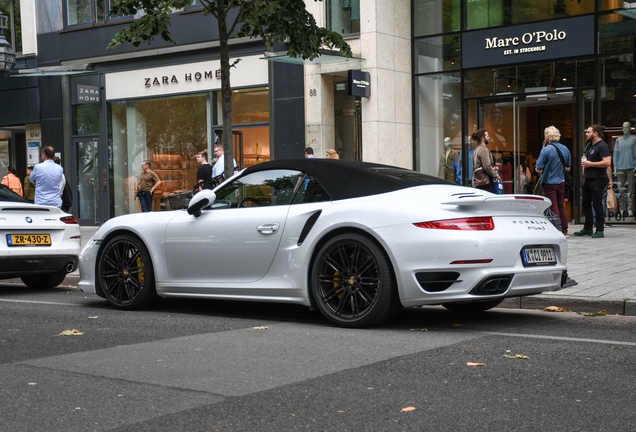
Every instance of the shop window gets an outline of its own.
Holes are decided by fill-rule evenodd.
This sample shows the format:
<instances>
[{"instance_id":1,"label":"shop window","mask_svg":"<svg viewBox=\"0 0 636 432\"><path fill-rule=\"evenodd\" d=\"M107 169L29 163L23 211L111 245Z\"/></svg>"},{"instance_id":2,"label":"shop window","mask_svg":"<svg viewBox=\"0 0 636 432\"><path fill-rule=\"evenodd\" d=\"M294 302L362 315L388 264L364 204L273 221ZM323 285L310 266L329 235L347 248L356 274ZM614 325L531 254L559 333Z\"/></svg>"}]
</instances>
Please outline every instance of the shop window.
<instances>
[{"instance_id":1,"label":"shop window","mask_svg":"<svg viewBox=\"0 0 636 432\"><path fill-rule=\"evenodd\" d=\"M444 71L461 69L461 37L457 35L443 36L422 39L416 39L413 44L414 52L414 67L415 73L440 72Z\"/></svg>"},{"instance_id":2,"label":"shop window","mask_svg":"<svg viewBox=\"0 0 636 432\"><path fill-rule=\"evenodd\" d=\"M469 0L464 0L465 2L468 30L522 23L547 19L560 18L595 12L595 0Z\"/></svg>"},{"instance_id":3,"label":"shop window","mask_svg":"<svg viewBox=\"0 0 636 432\"><path fill-rule=\"evenodd\" d=\"M141 211L134 194L141 171L141 162L148 159L151 163L151 168L161 179L162 183L154 195L153 210L168 210L181 207L185 200L177 199L191 191L197 182L196 177L199 166L195 158L199 151L208 151L208 162L212 156L212 147L209 123L209 96L205 94L115 102L108 103L109 156L111 201L114 205L114 216Z\"/></svg>"},{"instance_id":4,"label":"shop window","mask_svg":"<svg viewBox=\"0 0 636 432\"><path fill-rule=\"evenodd\" d=\"M420 76L414 81L415 107L415 150L416 170L426 174L447 178L442 165L442 153L445 149L444 142L446 137L450 138L451 149L459 155L463 143L461 123L462 113L461 77L459 72L455 73ZM447 177L453 180L457 180L458 170L454 167L454 171Z\"/></svg>"},{"instance_id":5,"label":"shop window","mask_svg":"<svg viewBox=\"0 0 636 432\"><path fill-rule=\"evenodd\" d=\"M20 0L7 0L3 1L0 1L0 15L8 16L8 28L3 30L3 34L8 43L10 43L13 50L16 53L22 52L22 35L21 28L20 5Z\"/></svg>"},{"instance_id":6,"label":"shop window","mask_svg":"<svg viewBox=\"0 0 636 432\"><path fill-rule=\"evenodd\" d=\"M599 53L606 53L627 50L632 50L634 37L636 34L636 11L632 10L625 10L612 14L608 14L599 16Z\"/></svg>"},{"instance_id":7,"label":"shop window","mask_svg":"<svg viewBox=\"0 0 636 432\"><path fill-rule=\"evenodd\" d=\"M332 31L345 35L348 34L360 33L360 0L326 0L327 16L327 28Z\"/></svg>"},{"instance_id":8,"label":"shop window","mask_svg":"<svg viewBox=\"0 0 636 432\"><path fill-rule=\"evenodd\" d=\"M608 127L622 128L622 125L626 120L636 127L636 73L632 64L631 56L627 55L618 55L600 59L601 89L600 87L601 107L601 124Z\"/></svg>"},{"instance_id":9,"label":"shop window","mask_svg":"<svg viewBox=\"0 0 636 432\"><path fill-rule=\"evenodd\" d=\"M491 96L514 93L529 93L550 90L570 89L576 87L594 87L594 59L588 59L565 62L554 62L514 67L505 67L494 69L486 69L466 71L464 80L466 97Z\"/></svg>"},{"instance_id":10,"label":"shop window","mask_svg":"<svg viewBox=\"0 0 636 432\"><path fill-rule=\"evenodd\" d=\"M414 37L453 32L461 30L461 21L460 8L461 0L414 0L413 5L413 19Z\"/></svg>"},{"instance_id":11,"label":"shop window","mask_svg":"<svg viewBox=\"0 0 636 432\"><path fill-rule=\"evenodd\" d=\"M92 24L105 22L109 20L123 18L119 16L114 16L109 13L110 9L111 0L65 0L66 25L70 26Z\"/></svg>"}]
</instances>

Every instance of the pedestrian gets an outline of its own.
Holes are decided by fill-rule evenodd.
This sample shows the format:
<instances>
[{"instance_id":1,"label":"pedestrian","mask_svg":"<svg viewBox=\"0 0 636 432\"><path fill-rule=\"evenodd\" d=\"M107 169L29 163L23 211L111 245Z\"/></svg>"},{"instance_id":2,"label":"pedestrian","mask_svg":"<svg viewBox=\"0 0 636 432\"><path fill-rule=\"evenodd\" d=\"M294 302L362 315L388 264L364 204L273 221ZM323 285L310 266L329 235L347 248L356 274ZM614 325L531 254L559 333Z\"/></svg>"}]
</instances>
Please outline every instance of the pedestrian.
<instances>
[{"instance_id":1,"label":"pedestrian","mask_svg":"<svg viewBox=\"0 0 636 432\"><path fill-rule=\"evenodd\" d=\"M326 153L326 158L329 159L339 159L339 156L335 149L328 149Z\"/></svg>"},{"instance_id":2,"label":"pedestrian","mask_svg":"<svg viewBox=\"0 0 636 432\"><path fill-rule=\"evenodd\" d=\"M583 229L573 234L577 236L586 236L590 235L594 238L604 238L604 229L605 215L602 202L603 198L603 193L607 190L609 181L607 171L611 164L611 155L609 147L603 140L604 136L600 125L590 125L586 131L586 141L591 143L588 152L581 159L581 163L583 170L584 182L582 186L582 207L585 218L585 223ZM593 233L593 220L596 226L596 232Z\"/></svg>"},{"instance_id":3,"label":"pedestrian","mask_svg":"<svg viewBox=\"0 0 636 432\"><path fill-rule=\"evenodd\" d=\"M54 162L55 152L52 146L44 146L41 153L42 162L34 166L33 170L30 176L30 182L35 185L34 203L37 205L47 205L59 208L62 208L62 200L61 196L65 186L65 179L62 167Z\"/></svg>"},{"instance_id":4,"label":"pedestrian","mask_svg":"<svg viewBox=\"0 0 636 432\"><path fill-rule=\"evenodd\" d=\"M478 188L493 193L495 192L494 185L495 181L500 179L498 173L493 169L494 163L492 154L487 147L490 138L487 130L483 129L480 129L471 135L471 140L477 144L473 152L473 187ZM479 185L479 180L474 177L483 178L484 173L490 181L482 185Z\"/></svg>"},{"instance_id":5,"label":"pedestrian","mask_svg":"<svg viewBox=\"0 0 636 432\"><path fill-rule=\"evenodd\" d=\"M139 188L137 192L141 207L142 212L152 212L153 197L155 189L161 184L161 181L155 172L150 169L151 164L148 160L144 160L141 165L142 169L140 176Z\"/></svg>"},{"instance_id":6,"label":"pedestrian","mask_svg":"<svg viewBox=\"0 0 636 432\"><path fill-rule=\"evenodd\" d=\"M35 191L35 187L30 181L30 177L32 173L33 169L33 166L29 166L27 169L27 175L24 180L23 195L24 193L23 197L28 201L32 203L34 202Z\"/></svg>"},{"instance_id":7,"label":"pedestrian","mask_svg":"<svg viewBox=\"0 0 636 432\"><path fill-rule=\"evenodd\" d=\"M224 173L225 169L224 164L224 150L222 145L215 145L214 151L217 161L214 165L213 170L212 177L219 180L220 183L224 178ZM234 173L238 170L236 161L233 158Z\"/></svg>"},{"instance_id":8,"label":"pedestrian","mask_svg":"<svg viewBox=\"0 0 636 432\"><path fill-rule=\"evenodd\" d=\"M203 182L212 178L212 174L213 168L208 162L208 155L207 151L201 151L195 156L196 160L200 165L198 169L197 176L197 184L196 191L201 191L204 187Z\"/></svg>"},{"instance_id":9,"label":"pedestrian","mask_svg":"<svg viewBox=\"0 0 636 432\"><path fill-rule=\"evenodd\" d=\"M17 172L15 168L10 165L7 169L7 175L3 178L1 183L7 186L14 192L22 197L23 195L23 190L22 185L20 180L17 176Z\"/></svg>"},{"instance_id":10,"label":"pedestrian","mask_svg":"<svg viewBox=\"0 0 636 432\"><path fill-rule=\"evenodd\" d=\"M312 147L306 147L304 151L305 157L306 158L315 158L314 153L314 151Z\"/></svg>"},{"instance_id":11,"label":"pedestrian","mask_svg":"<svg viewBox=\"0 0 636 432\"><path fill-rule=\"evenodd\" d=\"M561 135L558 129L552 125L544 129L544 144L536 164L535 170L542 175L540 179L543 189L543 195L551 200L551 209L554 214L559 216L561 220L561 225L563 234L568 237L568 226L567 215L564 204L565 180L565 173L570 171L571 167L571 155L569 149L559 142Z\"/></svg>"}]
</instances>

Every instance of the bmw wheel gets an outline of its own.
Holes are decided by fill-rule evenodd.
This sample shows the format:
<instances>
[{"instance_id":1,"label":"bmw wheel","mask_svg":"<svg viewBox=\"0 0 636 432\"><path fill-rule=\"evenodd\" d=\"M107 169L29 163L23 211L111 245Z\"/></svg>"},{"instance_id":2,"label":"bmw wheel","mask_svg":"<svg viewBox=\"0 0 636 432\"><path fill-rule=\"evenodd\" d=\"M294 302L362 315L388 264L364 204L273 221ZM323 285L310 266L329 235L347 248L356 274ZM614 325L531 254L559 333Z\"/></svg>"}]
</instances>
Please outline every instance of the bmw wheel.
<instances>
[{"instance_id":1,"label":"bmw wheel","mask_svg":"<svg viewBox=\"0 0 636 432\"><path fill-rule=\"evenodd\" d=\"M330 239L319 251L313 264L311 279L312 293L317 306L323 315L332 322L343 327L365 327L380 324L396 316L402 307L399 301L396 284L389 261L385 254L373 241L359 234L343 234Z\"/></svg>"},{"instance_id":2,"label":"bmw wheel","mask_svg":"<svg viewBox=\"0 0 636 432\"><path fill-rule=\"evenodd\" d=\"M499 299L482 301L462 302L454 302L442 304L442 306L449 310L453 312L462 313L476 313L485 311L493 308L497 306L505 300L503 298Z\"/></svg>"},{"instance_id":3,"label":"bmw wheel","mask_svg":"<svg viewBox=\"0 0 636 432\"><path fill-rule=\"evenodd\" d=\"M99 286L106 299L114 306L120 309L140 309L148 307L155 301L157 297L154 280L154 272L151 259L147 249L143 243L136 237L124 234L112 238L102 249L98 258L97 270L96 275Z\"/></svg>"}]
</instances>

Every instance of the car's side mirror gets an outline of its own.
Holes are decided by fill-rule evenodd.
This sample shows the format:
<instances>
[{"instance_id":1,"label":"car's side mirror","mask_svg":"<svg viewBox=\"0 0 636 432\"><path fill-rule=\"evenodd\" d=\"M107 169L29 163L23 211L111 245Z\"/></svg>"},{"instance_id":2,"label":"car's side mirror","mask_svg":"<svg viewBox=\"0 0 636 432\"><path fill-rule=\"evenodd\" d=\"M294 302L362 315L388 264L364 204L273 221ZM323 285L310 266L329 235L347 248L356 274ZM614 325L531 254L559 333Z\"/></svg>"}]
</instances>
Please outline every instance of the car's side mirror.
<instances>
[{"instance_id":1,"label":"car's side mirror","mask_svg":"<svg viewBox=\"0 0 636 432\"><path fill-rule=\"evenodd\" d=\"M187 210L188 214L198 217L202 214L202 209L214 202L216 198L216 194L210 190L202 190L193 197L190 202Z\"/></svg>"}]
</instances>

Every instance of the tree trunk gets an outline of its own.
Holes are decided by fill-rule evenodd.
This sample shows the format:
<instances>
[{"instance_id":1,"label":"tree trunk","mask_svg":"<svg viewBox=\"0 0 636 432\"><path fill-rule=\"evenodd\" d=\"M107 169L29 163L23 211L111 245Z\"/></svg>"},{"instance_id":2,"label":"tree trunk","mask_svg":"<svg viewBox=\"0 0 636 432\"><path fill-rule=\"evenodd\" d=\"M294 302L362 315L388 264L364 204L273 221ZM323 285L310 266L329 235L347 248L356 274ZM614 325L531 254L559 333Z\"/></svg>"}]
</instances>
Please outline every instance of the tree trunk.
<instances>
[{"instance_id":1,"label":"tree trunk","mask_svg":"<svg viewBox=\"0 0 636 432\"><path fill-rule=\"evenodd\" d=\"M234 167L233 163L234 159L233 148L232 121L232 92L230 80L229 46L228 42L230 35L228 36L227 17L224 5L225 1L219 0L217 4L218 21L220 48L221 81L222 87L221 91L222 105L223 131L224 169L225 180L234 175Z\"/></svg>"}]
</instances>

